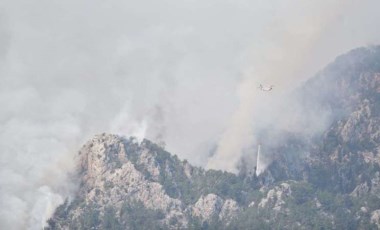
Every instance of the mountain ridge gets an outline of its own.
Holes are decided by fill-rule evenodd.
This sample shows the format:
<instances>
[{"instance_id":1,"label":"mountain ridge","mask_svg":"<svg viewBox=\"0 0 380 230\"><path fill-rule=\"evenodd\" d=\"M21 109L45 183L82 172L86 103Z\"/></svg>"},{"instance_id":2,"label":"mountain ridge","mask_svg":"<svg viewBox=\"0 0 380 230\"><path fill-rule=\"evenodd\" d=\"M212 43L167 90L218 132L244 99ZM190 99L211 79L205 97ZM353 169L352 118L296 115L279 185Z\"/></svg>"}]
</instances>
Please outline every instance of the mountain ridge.
<instances>
[{"instance_id":1,"label":"mountain ridge","mask_svg":"<svg viewBox=\"0 0 380 230\"><path fill-rule=\"evenodd\" d=\"M272 148L274 160L261 175L249 173L249 168L241 166L239 175L215 170L205 170L180 160L149 140L145 140L139 143L133 138L127 138L109 134L97 135L83 146L79 155L78 176L80 180L80 187L75 199L60 206L50 221L48 229L271 229L275 228L288 229L376 229L380 227L380 46L356 49L340 56L306 83L296 94L309 96L303 98L302 102L309 112L318 114L323 108L331 112L331 123L318 137L311 137L294 133L286 133L283 143Z\"/></svg>"}]
</instances>

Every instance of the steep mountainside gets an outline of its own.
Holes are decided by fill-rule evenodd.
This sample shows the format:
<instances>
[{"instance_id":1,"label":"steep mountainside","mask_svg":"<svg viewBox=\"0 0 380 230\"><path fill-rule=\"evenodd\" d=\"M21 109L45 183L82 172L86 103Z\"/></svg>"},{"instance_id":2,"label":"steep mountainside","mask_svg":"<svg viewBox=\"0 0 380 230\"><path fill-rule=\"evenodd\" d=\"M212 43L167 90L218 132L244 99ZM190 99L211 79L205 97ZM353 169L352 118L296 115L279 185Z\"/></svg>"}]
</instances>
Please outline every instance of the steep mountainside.
<instances>
[{"instance_id":1,"label":"steep mountainside","mask_svg":"<svg viewBox=\"0 0 380 230\"><path fill-rule=\"evenodd\" d=\"M320 136L307 137L294 133L285 133L282 145L273 147L274 162L259 176L251 175L243 170L239 175L194 167L185 161L181 161L157 145L147 140L139 144L132 138L128 139L114 135L104 134L95 137L86 143L80 151L78 173L80 180L80 188L75 199L60 206L50 221L48 229L376 229L380 227L380 47L357 49L339 57L296 92L305 98L303 102L310 112L317 114L324 109L331 112L331 124Z\"/></svg>"},{"instance_id":2,"label":"steep mountainside","mask_svg":"<svg viewBox=\"0 0 380 230\"><path fill-rule=\"evenodd\" d=\"M86 229L91 227L100 228L124 228L128 226L132 229L139 229L143 228L150 229L158 227L186 228L190 225L198 225L204 221L214 219L228 222L239 212L240 206L251 199L248 195L255 194L254 190L248 182L232 174L218 171L207 171L192 166L185 161L181 161L175 156L171 155L158 146L146 140L139 144L133 138L127 139L114 135L101 134L97 136L84 145L80 153L80 172L81 184L77 199L70 204L65 204L58 209L56 215L50 222L52 228Z\"/></svg>"}]
</instances>

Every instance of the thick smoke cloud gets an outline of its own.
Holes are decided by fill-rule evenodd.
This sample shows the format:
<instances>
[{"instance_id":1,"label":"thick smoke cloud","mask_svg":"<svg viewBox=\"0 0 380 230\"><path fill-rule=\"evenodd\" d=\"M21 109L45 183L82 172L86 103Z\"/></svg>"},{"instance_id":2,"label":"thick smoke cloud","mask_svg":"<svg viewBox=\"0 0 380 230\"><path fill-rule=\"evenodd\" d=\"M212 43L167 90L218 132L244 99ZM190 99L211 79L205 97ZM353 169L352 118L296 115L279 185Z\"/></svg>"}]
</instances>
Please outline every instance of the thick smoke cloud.
<instances>
[{"instance_id":1,"label":"thick smoke cloud","mask_svg":"<svg viewBox=\"0 0 380 230\"><path fill-rule=\"evenodd\" d=\"M297 85L302 79L301 73L306 64L306 60L321 35L323 36L324 29L340 12L345 6L334 2L322 4L314 2L299 1L297 7L289 12L288 8L280 9L270 25L272 29L263 34L264 40L260 40L259 45L253 47L250 65L243 77L237 90L239 101L239 105L232 117L231 123L225 131L219 142L217 152L208 162L208 167L236 172L236 167L244 150L251 147L253 143L260 143L261 141L255 132L261 128L266 127L280 131L287 129L291 131L304 128L303 123L319 124L311 119L315 117L298 116L305 113L298 103L297 98L290 98L289 91L294 89L291 84ZM268 93L256 89L259 84L270 85L275 84L275 91ZM299 119L297 123L290 122L295 118ZM317 130L319 126L315 126L310 130ZM250 150L254 155L256 151ZM324 18L318 18L323 14ZM322 120L318 116L317 121Z\"/></svg>"},{"instance_id":2,"label":"thick smoke cloud","mask_svg":"<svg viewBox=\"0 0 380 230\"><path fill-rule=\"evenodd\" d=\"M325 64L326 58L332 58L331 50L337 51L348 46L338 45L339 40L353 48L359 42L366 43L379 40L379 34L367 33L364 29L374 28L375 24L368 23L369 18L373 17L370 9L361 11L365 8L370 6L369 2L356 3L352 1L331 1L323 3L310 1L296 1L295 7L290 10L288 4L283 8L279 7L277 14L270 22L270 29L264 32L260 38L259 43L252 48L251 60L237 90L239 101L239 105L232 117L231 122L221 137L216 154L209 159L207 167L237 172L237 166L242 156L248 152L256 158L257 147L262 141L259 132L265 129L271 129L271 132L300 132L307 135L313 135L323 130L329 122L330 111L318 111L318 115L309 112L310 108L303 107L299 99L290 92L304 80L306 76L310 76ZM274 84L276 90L268 95L255 89L259 83ZM257 166L263 169L270 163L270 159L265 158L265 154L260 158L266 162L258 162ZM357 37L358 27L362 30L360 38L351 39L350 34ZM275 146L278 141L275 137L270 143ZM349 28L351 23L357 27ZM318 49L323 49L323 53Z\"/></svg>"},{"instance_id":3,"label":"thick smoke cloud","mask_svg":"<svg viewBox=\"0 0 380 230\"><path fill-rule=\"evenodd\" d=\"M168 150L195 164L205 166L211 150L218 148L209 163L209 167L234 171L235 161L250 144L256 142L256 127L273 123L273 116L262 116L273 112L272 108L285 105L295 107L290 100L282 101L287 92L339 54L349 49L379 41L379 2L375 0L355 1L270 1L196 1L147 0L141 1L66 1L44 0L35 2L2 0L0 4L0 220L0 229L40 229L54 208L75 190L75 182L69 173L74 169L76 152L85 140L100 132L111 132L164 142ZM275 84L276 90L271 96L259 94L256 88L259 82ZM278 126L292 128L286 120L275 120Z\"/></svg>"}]
</instances>

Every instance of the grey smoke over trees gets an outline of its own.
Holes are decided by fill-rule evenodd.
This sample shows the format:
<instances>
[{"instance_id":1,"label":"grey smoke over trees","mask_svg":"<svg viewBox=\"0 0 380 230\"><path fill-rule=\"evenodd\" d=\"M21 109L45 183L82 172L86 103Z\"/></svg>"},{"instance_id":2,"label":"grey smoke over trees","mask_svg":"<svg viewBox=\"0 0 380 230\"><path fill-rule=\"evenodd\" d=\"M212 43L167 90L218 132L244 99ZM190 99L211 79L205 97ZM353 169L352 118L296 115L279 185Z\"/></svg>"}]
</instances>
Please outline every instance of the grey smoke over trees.
<instances>
[{"instance_id":1,"label":"grey smoke over trees","mask_svg":"<svg viewBox=\"0 0 380 230\"><path fill-rule=\"evenodd\" d=\"M297 123L297 108L285 95L337 55L355 47L379 42L379 2L375 0L355 1L260 1L197 1L123 1L119 0L110 2L81 0L31 2L24 0L2 0L0 4L0 215L0 229L40 229L54 208L75 190L75 182L69 173L75 168L75 155L81 144L96 133L108 132L165 142L168 150L197 165L206 166L210 151L217 146L217 150L207 167L234 171L238 159L251 142L256 142L255 131L261 126L275 122L278 126L291 129L288 118L292 117ZM255 90L260 82L274 84L276 88L271 98ZM277 111L290 114L281 120L269 115Z\"/></svg>"}]
</instances>

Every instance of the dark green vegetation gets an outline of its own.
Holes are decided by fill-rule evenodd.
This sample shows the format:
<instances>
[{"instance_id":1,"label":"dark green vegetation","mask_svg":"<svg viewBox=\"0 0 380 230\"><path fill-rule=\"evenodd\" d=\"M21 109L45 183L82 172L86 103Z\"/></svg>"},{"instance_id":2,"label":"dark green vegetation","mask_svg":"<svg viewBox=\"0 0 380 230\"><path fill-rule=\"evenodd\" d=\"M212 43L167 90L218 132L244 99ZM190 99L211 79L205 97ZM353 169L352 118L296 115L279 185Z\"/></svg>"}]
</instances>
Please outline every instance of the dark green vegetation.
<instances>
[{"instance_id":1,"label":"dark green vegetation","mask_svg":"<svg viewBox=\"0 0 380 230\"><path fill-rule=\"evenodd\" d=\"M199 199L201 195L206 195L210 193L213 193L223 198L230 198L235 200L242 204L249 202L249 198L248 194L255 193L257 190L258 186L254 186L255 184L253 178L246 178L230 173L214 170L205 170L201 168L191 167L192 176L190 180L185 173L185 165L188 164L187 161L180 161L176 155L173 156L155 144L145 139L142 145L148 148L155 156L157 166L160 170L160 175L157 181L151 178L150 173L141 165L137 161L138 156L140 153L140 147L132 141L128 141L126 146L128 157L131 159L135 159L133 163L138 170L143 172L147 179L162 184L167 194L173 198L177 198L184 202L186 205L194 203Z\"/></svg>"},{"instance_id":2,"label":"dark green vegetation","mask_svg":"<svg viewBox=\"0 0 380 230\"><path fill-rule=\"evenodd\" d=\"M165 215L162 211L147 209L141 202L133 201L125 201L119 213L111 206L105 207L103 215L101 215L99 210L100 208L93 204L83 205L85 211L80 216L78 220L74 222L67 222L67 215L69 210L77 205L75 202L68 206L63 205L58 208L56 212L57 219L53 220L49 220L49 229L56 229L56 222L66 223L69 229L103 229L118 230L125 229L125 226L128 226L128 229L140 229L144 230L155 229L166 229L167 227L163 224L158 225L157 223L163 219Z\"/></svg>"},{"instance_id":3,"label":"dark green vegetation","mask_svg":"<svg viewBox=\"0 0 380 230\"><path fill-rule=\"evenodd\" d=\"M187 229L377 229L374 211L380 209L380 47L370 47L357 49L339 57L296 92L311 115L326 110L331 113L330 123L325 131L316 136L306 136L295 133L284 133L283 142L271 148L274 160L264 173L258 177L250 175L243 171L238 175L220 171L202 169L190 166L186 161L181 161L155 144L146 140L140 145L129 139L124 140L127 157L148 181L158 182L169 196L180 200L184 208L193 205L202 196L212 193L224 199L234 199L239 205L240 209L237 215L229 220L222 220L216 215L205 221L186 212ZM99 207L93 204L87 204L79 198L70 204L66 203L57 209L53 219L49 221L50 229L55 229L58 223L63 224L71 229L162 229L173 228L180 220L173 218L167 222L163 221L167 215L164 210L147 209L140 201L126 200L121 209L116 211L113 207ZM153 177L144 165L138 159L144 148L149 150L154 156L156 166L159 170L159 178ZM84 212L74 224L68 218L68 214L79 207L83 208ZM113 158L115 167L121 167L121 162ZM186 170L190 170L191 177L186 175ZM263 132L269 139L272 134ZM283 184L289 185L289 190ZM110 188L115 185L107 184Z\"/></svg>"}]
</instances>

